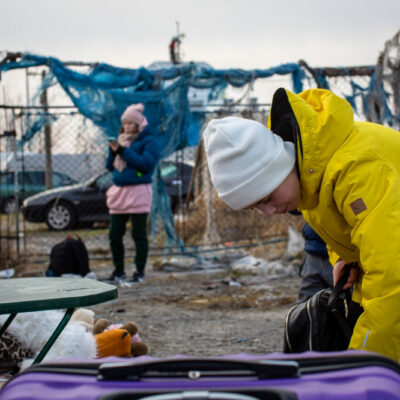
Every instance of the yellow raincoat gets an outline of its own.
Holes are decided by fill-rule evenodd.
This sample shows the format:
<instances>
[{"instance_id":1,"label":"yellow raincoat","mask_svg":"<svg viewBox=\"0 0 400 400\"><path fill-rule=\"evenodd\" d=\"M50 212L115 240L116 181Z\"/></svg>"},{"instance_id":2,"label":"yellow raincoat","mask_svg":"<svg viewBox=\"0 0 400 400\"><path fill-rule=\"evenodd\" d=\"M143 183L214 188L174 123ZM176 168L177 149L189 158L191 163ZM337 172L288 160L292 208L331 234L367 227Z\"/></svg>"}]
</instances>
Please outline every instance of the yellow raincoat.
<instances>
[{"instance_id":1,"label":"yellow raincoat","mask_svg":"<svg viewBox=\"0 0 400 400\"><path fill-rule=\"evenodd\" d=\"M400 362L400 133L384 126L366 122L354 122L353 110L347 101L324 89L310 89L297 95L286 90L287 98L298 125L299 132L296 139L301 191L301 200L298 208L306 220L334 252L331 262L335 263L339 257L348 263L357 261L362 270L354 289L353 299L361 304L364 310L355 327L349 348L375 351ZM273 102L271 112L275 111ZM271 129L271 117L268 124Z\"/></svg>"}]
</instances>

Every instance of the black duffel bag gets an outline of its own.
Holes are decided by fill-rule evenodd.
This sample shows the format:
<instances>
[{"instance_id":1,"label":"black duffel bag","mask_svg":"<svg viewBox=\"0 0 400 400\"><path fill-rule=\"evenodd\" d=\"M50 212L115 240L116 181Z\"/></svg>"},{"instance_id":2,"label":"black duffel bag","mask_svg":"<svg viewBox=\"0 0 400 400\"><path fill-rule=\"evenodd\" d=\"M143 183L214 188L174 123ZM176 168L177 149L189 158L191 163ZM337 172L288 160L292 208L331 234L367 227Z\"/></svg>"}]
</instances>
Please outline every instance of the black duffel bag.
<instances>
[{"instance_id":1,"label":"black duffel bag","mask_svg":"<svg viewBox=\"0 0 400 400\"><path fill-rule=\"evenodd\" d=\"M59 277L65 274L71 274L85 276L90 272L88 252L83 240L77 235L68 235L66 239L53 246L50 253L50 262L45 276L55 277Z\"/></svg>"},{"instance_id":2,"label":"black duffel bag","mask_svg":"<svg viewBox=\"0 0 400 400\"><path fill-rule=\"evenodd\" d=\"M359 316L363 311L359 304L351 300L352 289L343 290L344 285L347 281L349 268L333 289L324 289L316 293L309 299L292 307L286 317L283 353L297 353L307 351L339 351L348 349L351 336L356 322Z\"/></svg>"}]
</instances>

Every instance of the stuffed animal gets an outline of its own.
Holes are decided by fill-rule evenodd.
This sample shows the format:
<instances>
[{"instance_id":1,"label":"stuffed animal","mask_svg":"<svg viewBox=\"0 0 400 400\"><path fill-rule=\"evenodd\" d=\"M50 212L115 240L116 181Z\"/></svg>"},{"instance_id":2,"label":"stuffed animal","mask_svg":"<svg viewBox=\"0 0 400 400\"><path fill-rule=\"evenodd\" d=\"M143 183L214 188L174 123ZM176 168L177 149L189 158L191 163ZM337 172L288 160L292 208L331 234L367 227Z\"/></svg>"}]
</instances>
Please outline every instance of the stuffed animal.
<instances>
[{"instance_id":1,"label":"stuffed animal","mask_svg":"<svg viewBox=\"0 0 400 400\"><path fill-rule=\"evenodd\" d=\"M120 356L135 357L147 354L148 346L140 340L137 324L130 322L124 324L111 325L108 321L101 319L94 324L94 311L82 308L75 311L70 320L45 357L43 361L48 361L63 358L72 358L84 360L110 356ZM2 337L0 349L0 360L14 362L20 369L24 369L31 365L34 359L39 353L64 315L61 310L48 310L44 311L18 314ZM0 314L0 327L4 324L8 316Z\"/></svg>"},{"instance_id":2,"label":"stuffed animal","mask_svg":"<svg viewBox=\"0 0 400 400\"><path fill-rule=\"evenodd\" d=\"M109 356L132 357L136 357L148 354L148 347L139 337L137 324L133 322L128 322L124 324L110 324L110 322L104 319L100 319L94 324L93 332L97 345L97 357L100 358Z\"/></svg>"},{"instance_id":3,"label":"stuffed animal","mask_svg":"<svg viewBox=\"0 0 400 400\"><path fill-rule=\"evenodd\" d=\"M16 316L8 328L6 333L12 337L25 354L24 359L14 356L14 361L23 369L29 366L44 346L52 333L64 316L64 312L57 310L46 310L37 312L25 313L21 313ZM48 361L61 358L74 358L86 360L96 358L97 353L96 342L92 333L93 325L91 321L94 315L93 311L85 309L78 309L79 313L76 315L73 314L70 320L45 357L43 361ZM0 326L6 322L7 315L0 315Z\"/></svg>"},{"instance_id":4,"label":"stuffed animal","mask_svg":"<svg viewBox=\"0 0 400 400\"><path fill-rule=\"evenodd\" d=\"M94 312L91 310L83 308L79 308L74 311L71 317L70 322L77 322L81 324L85 329L88 332L93 332L94 324Z\"/></svg>"},{"instance_id":5,"label":"stuffed animal","mask_svg":"<svg viewBox=\"0 0 400 400\"><path fill-rule=\"evenodd\" d=\"M20 363L22 363L24 359L28 358L32 358L34 355L30 349L26 349L14 336L9 334L8 332L4 332L0 340L0 363L1 367L9 366L11 370L12 369L16 368L17 371Z\"/></svg>"}]
</instances>

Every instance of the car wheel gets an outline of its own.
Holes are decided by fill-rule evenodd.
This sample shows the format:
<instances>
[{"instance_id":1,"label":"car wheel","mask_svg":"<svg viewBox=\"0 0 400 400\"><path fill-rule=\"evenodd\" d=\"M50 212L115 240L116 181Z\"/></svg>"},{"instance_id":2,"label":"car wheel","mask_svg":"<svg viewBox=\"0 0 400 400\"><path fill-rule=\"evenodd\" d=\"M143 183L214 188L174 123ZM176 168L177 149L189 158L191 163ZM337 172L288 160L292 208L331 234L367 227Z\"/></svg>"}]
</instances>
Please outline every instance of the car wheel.
<instances>
[{"instance_id":1,"label":"car wheel","mask_svg":"<svg viewBox=\"0 0 400 400\"><path fill-rule=\"evenodd\" d=\"M8 214L15 213L16 209L16 205L15 200L13 197L7 197L3 202L3 207L4 213Z\"/></svg>"},{"instance_id":2,"label":"car wheel","mask_svg":"<svg viewBox=\"0 0 400 400\"><path fill-rule=\"evenodd\" d=\"M66 203L55 203L49 207L46 214L46 223L50 229L58 231L65 230L73 227L75 220L74 212L72 206Z\"/></svg>"}]
</instances>

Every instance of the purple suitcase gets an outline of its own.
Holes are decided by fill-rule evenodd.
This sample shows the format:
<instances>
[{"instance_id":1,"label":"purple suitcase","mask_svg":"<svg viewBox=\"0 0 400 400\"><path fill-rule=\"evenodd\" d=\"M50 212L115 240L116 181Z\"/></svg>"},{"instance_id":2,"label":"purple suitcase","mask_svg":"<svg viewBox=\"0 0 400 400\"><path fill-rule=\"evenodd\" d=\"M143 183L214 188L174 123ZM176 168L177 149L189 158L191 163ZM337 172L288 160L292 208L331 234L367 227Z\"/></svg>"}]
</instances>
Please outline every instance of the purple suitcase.
<instances>
[{"instance_id":1,"label":"purple suitcase","mask_svg":"<svg viewBox=\"0 0 400 400\"><path fill-rule=\"evenodd\" d=\"M300 354L273 353L263 356L243 354L211 358L201 357L176 356L165 359L146 357L127 359L113 357L86 363L69 360L38 364L14 376L0 391L0 400L46 399L115 400L135 399L158 400L196 399L235 400L245 400L268 399L272 400L313 399L335 400L344 399L370 399L385 400L400 399L400 365L389 359L373 353L353 351L332 353L309 352Z\"/></svg>"}]
</instances>

